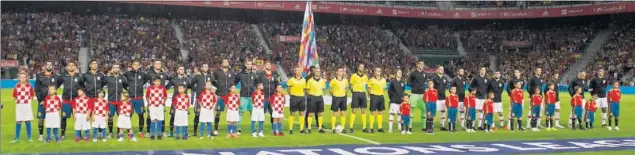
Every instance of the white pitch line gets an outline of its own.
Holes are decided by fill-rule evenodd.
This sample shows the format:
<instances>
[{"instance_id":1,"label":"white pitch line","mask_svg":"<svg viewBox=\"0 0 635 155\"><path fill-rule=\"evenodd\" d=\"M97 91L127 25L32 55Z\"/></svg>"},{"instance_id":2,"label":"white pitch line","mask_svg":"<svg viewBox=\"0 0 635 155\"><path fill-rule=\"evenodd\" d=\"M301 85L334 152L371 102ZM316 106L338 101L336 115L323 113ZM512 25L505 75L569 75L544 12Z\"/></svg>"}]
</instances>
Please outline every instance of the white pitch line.
<instances>
[{"instance_id":1,"label":"white pitch line","mask_svg":"<svg viewBox=\"0 0 635 155\"><path fill-rule=\"evenodd\" d=\"M346 134L338 133L336 134L351 138L366 142L376 145L381 145L381 143L367 139L366 139L359 137ZM332 133L331 129L323 128L325 130ZM294 121L295 124L299 124L299 125L301 124L297 121Z\"/></svg>"}]
</instances>

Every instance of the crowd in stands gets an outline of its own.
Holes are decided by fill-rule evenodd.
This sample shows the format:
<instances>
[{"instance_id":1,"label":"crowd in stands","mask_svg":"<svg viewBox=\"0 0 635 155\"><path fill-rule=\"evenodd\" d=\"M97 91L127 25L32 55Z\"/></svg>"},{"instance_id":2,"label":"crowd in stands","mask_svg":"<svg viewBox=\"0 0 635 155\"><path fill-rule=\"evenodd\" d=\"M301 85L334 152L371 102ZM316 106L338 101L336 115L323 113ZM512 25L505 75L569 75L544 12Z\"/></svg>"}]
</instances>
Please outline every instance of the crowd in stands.
<instances>
[{"instance_id":1,"label":"crowd in stands","mask_svg":"<svg viewBox=\"0 0 635 155\"><path fill-rule=\"evenodd\" d=\"M540 66L549 77L554 71L561 74L568 69L569 65L575 61L577 56L583 52L587 45L591 41L593 36L597 33L597 29L593 25L581 26L571 26L567 25L532 28L523 25L511 26L507 26L500 24L490 24L480 28L465 30L461 32L461 37L467 51L474 53L485 53L496 54L498 57L498 67L504 74L509 76L513 74L513 70L520 69L523 73L523 78L533 74L531 69ZM512 50L516 48L523 49L523 52ZM503 41L511 41L504 45Z\"/></svg>"},{"instance_id":2,"label":"crowd in stands","mask_svg":"<svg viewBox=\"0 0 635 155\"><path fill-rule=\"evenodd\" d=\"M232 64L242 64L245 58L252 58L267 59L267 54L263 47L259 44L255 33L248 23L240 21L195 19L195 20L183 19L178 22L184 32L186 43L186 47L189 51L189 66L193 67L197 65L201 62L207 62L212 63L209 65L219 65L221 59L228 59L232 66L238 66ZM238 71L239 67L234 69Z\"/></svg>"},{"instance_id":3,"label":"crowd in stands","mask_svg":"<svg viewBox=\"0 0 635 155\"><path fill-rule=\"evenodd\" d=\"M76 51L79 47L79 33L81 28L83 17L66 13L49 13L45 12L37 13L26 13L2 12L2 43L1 47L2 59L17 60L22 63L26 63L29 68L39 68L40 62L56 58L55 60L51 60L54 64L59 65L65 62L65 60L77 60L77 55ZM39 70L31 69L29 73L35 73Z\"/></svg>"},{"instance_id":4,"label":"crowd in stands","mask_svg":"<svg viewBox=\"0 0 635 155\"><path fill-rule=\"evenodd\" d=\"M398 22L393 22L392 24L393 28L392 28L396 35L400 37L404 44L412 48L435 49L457 49L457 44L456 39L450 27L438 25L432 25L410 24L406 24Z\"/></svg>"},{"instance_id":5,"label":"crowd in stands","mask_svg":"<svg viewBox=\"0 0 635 155\"><path fill-rule=\"evenodd\" d=\"M152 60L160 60L166 63L165 70L173 73L177 65L182 64L188 68L188 72L195 72L195 68L202 62L209 62L214 68L223 59L229 59L237 72L245 58L269 60L279 60L288 72L298 63L299 42L283 42L278 39L277 35L292 36L300 36L302 27L299 22L277 22L269 21L257 23L274 57L269 56L259 42L249 22L239 21L199 19L174 19L118 15L75 15L68 13L16 13L8 12L2 14L2 59L14 59L26 63L32 73L36 73L46 59L57 58L52 60L55 66L64 66L67 60L76 60L81 40L88 43L80 46L89 48L90 58L102 62L102 66L109 66L115 63L124 64L124 71L134 59L140 59L145 67L150 66ZM597 30L593 24L578 26L565 25L537 27L518 25L491 24L460 29L445 25L426 25L392 22L392 30L398 39L390 37L383 31L388 29L377 24L357 23L348 23L316 25L317 42L321 66L326 76L332 76L335 68L346 67L348 73L353 73L359 63L365 64L369 74L374 67L380 67L392 75L396 69L411 70L414 66L414 57L405 55L398 45L400 40L410 48L433 49L453 49L458 46L453 32L459 32L464 46L470 56L448 61L445 69L451 75L459 68L465 68L468 77L472 77L481 66L490 67L490 55L497 55L498 70L502 71L505 79L510 77L515 69L521 70L525 78L529 77L535 67L541 67L548 78L554 73L564 73L591 41ZM631 50L635 48L635 29L632 23L627 22L618 27L613 37L603 47L597 58L586 70L591 71L603 66L611 78L618 78L625 72L635 68L635 54ZM514 41L518 43L526 43L520 52L503 45L503 41ZM176 37L173 25L179 25L185 37L182 44ZM180 48L189 50L189 57L182 62Z\"/></svg>"},{"instance_id":6,"label":"crowd in stands","mask_svg":"<svg viewBox=\"0 0 635 155\"><path fill-rule=\"evenodd\" d=\"M623 75L627 72L632 70L635 66L635 52L632 50L635 49L635 25L632 20L623 21L619 23L621 24L615 26L616 28L612 36L603 46L600 52L594 57L596 59L590 63L586 68L586 70L590 71L592 75L595 75L595 71L599 69L606 69L605 75L611 80L620 80Z\"/></svg>"},{"instance_id":7,"label":"crowd in stands","mask_svg":"<svg viewBox=\"0 0 635 155\"><path fill-rule=\"evenodd\" d=\"M116 63L123 64L125 68L130 66L132 60L141 60L144 65L150 65L152 60L160 60L166 63L164 66L169 71L175 70L177 58L181 55L178 53L179 43L174 35L174 31L168 19L164 18L153 18L137 16L111 15L93 15L85 17L82 21L88 35L90 55L91 59L98 60L98 62L102 62L104 66L109 66Z\"/></svg>"},{"instance_id":8,"label":"crowd in stands","mask_svg":"<svg viewBox=\"0 0 635 155\"><path fill-rule=\"evenodd\" d=\"M375 67L380 67L388 70L391 74L396 68L407 69L404 67L411 67L414 62L414 58L404 55L402 50L398 47L398 40L388 37L385 33L382 28L373 25L357 24L336 24L332 25L316 25L317 42L320 60L320 67L324 70L332 72L338 67L346 67L349 73L354 72L356 67L359 63L365 64L369 72ZM297 64L299 51L299 46L297 42L289 43L281 42L274 36L281 35L301 36L301 25L298 23L274 23L271 22L259 24L269 43L275 55L281 58L285 67L290 69ZM334 73L326 73L330 75Z\"/></svg>"}]
</instances>

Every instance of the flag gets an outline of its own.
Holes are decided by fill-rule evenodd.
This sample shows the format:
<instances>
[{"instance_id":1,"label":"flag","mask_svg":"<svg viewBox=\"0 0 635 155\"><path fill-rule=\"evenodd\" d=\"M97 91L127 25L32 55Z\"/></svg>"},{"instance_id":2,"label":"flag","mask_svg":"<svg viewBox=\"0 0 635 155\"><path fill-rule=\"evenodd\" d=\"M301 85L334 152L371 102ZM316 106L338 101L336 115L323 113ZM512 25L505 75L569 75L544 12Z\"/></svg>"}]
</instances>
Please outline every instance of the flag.
<instances>
[{"instance_id":1,"label":"flag","mask_svg":"<svg viewBox=\"0 0 635 155\"><path fill-rule=\"evenodd\" d=\"M307 2L303 22L301 40L299 51L299 55L298 64L303 70L303 76L308 72L310 67L313 66L319 67L319 60L317 48L315 32L314 23L314 18L311 7L311 2Z\"/></svg>"}]
</instances>

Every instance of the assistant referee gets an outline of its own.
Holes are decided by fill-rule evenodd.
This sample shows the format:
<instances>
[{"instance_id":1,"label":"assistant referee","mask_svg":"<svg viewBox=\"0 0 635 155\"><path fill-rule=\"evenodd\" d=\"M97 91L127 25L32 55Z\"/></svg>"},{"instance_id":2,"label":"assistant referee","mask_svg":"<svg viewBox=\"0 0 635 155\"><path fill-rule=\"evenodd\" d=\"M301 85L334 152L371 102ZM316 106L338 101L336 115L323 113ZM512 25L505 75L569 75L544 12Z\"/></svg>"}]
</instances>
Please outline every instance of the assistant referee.
<instances>
[{"instance_id":1,"label":"assistant referee","mask_svg":"<svg viewBox=\"0 0 635 155\"><path fill-rule=\"evenodd\" d=\"M353 127L355 120L356 112L361 110L362 122L362 127L367 133L366 124L366 115L364 110L367 106L366 90L366 86L368 82L368 78L364 71L365 69L363 64L359 64L357 69L357 73L353 74L350 79L350 82L352 94L351 111L352 113L350 119L350 130L349 128L350 133L353 133Z\"/></svg>"},{"instance_id":2,"label":"assistant referee","mask_svg":"<svg viewBox=\"0 0 635 155\"><path fill-rule=\"evenodd\" d=\"M302 68L300 67L296 67L295 70L295 75L287 81L288 91L289 96L290 94L290 106L289 129L289 134L293 134L294 115L297 116L298 120L301 125L300 126L301 133L304 133L304 126L301 124L304 124L304 119L302 119L300 113L297 114L295 113L301 110L305 110L305 90L306 82L304 78L302 78Z\"/></svg>"}]
</instances>

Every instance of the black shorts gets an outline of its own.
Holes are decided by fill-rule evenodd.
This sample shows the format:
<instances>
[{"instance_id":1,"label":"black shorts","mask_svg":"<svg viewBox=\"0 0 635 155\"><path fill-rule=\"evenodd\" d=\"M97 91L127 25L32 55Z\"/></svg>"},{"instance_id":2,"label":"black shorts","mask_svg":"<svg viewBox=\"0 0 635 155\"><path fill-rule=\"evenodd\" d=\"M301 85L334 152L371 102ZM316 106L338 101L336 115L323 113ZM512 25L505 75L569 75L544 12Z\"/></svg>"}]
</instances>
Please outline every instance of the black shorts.
<instances>
[{"instance_id":1,"label":"black shorts","mask_svg":"<svg viewBox=\"0 0 635 155\"><path fill-rule=\"evenodd\" d=\"M352 98L351 107L352 109L359 108L366 108L367 106L367 104L366 93L362 92L353 92L352 94Z\"/></svg>"},{"instance_id":2,"label":"black shorts","mask_svg":"<svg viewBox=\"0 0 635 155\"><path fill-rule=\"evenodd\" d=\"M308 99L307 106L307 113L319 113L324 112L324 101L322 96L315 96L309 95L307 101Z\"/></svg>"},{"instance_id":3,"label":"black shorts","mask_svg":"<svg viewBox=\"0 0 635 155\"><path fill-rule=\"evenodd\" d=\"M331 110L335 112L340 111L346 111L347 109L347 104L346 106L347 100L346 96L342 97L332 97Z\"/></svg>"},{"instance_id":4,"label":"black shorts","mask_svg":"<svg viewBox=\"0 0 635 155\"><path fill-rule=\"evenodd\" d=\"M385 109L385 105L384 96L374 95L370 95L370 102L371 100L370 107L370 111L384 111Z\"/></svg>"},{"instance_id":5,"label":"black shorts","mask_svg":"<svg viewBox=\"0 0 635 155\"><path fill-rule=\"evenodd\" d=\"M304 96L290 96L290 112L294 112L301 111L306 109L305 98Z\"/></svg>"}]
</instances>

